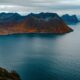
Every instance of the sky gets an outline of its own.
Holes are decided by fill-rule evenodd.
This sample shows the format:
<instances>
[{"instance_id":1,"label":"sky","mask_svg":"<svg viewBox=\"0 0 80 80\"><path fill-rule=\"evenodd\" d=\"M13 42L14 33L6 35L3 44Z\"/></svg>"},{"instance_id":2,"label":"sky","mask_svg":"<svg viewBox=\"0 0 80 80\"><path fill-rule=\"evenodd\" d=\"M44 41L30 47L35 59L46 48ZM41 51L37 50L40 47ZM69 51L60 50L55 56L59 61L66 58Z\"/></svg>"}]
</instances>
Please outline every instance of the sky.
<instances>
[{"instance_id":1,"label":"sky","mask_svg":"<svg viewBox=\"0 0 80 80\"><path fill-rule=\"evenodd\" d=\"M68 14L67 13L71 14L75 14L80 15L80 0L0 0L0 11L2 12L6 11L4 12L18 12L24 14L32 12L36 13L39 12L52 12L60 14L66 14L64 13Z\"/></svg>"}]
</instances>

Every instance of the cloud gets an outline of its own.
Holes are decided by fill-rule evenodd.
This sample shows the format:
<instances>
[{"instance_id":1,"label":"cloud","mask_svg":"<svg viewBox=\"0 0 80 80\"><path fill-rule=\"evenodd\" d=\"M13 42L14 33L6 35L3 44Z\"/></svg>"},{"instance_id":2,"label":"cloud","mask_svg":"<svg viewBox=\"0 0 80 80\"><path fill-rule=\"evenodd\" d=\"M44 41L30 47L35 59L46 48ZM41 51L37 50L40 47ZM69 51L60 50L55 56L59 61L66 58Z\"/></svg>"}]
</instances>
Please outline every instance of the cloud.
<instances>
[{"instance_id":1,"label":"cloud","mask_svg":"<svg viewBox=\"0 0 80 80\"><path fill-rule=\"evenodd\" d=\"M70 13L75 13L73 12L78 13L79 13L80 9L80 0L0 0L0 11L4 11L17 12L25 13L34 12L56 12L61 14L64 13L68 13L66 12ZM79 11L76 11L77 10Z\"/></svg>"},{"instance_id":2,"label":"cloud","mask_svg":"<svg viewBox=\"0 0 80 80\"><path fill-rule=\"evenodd\" d=\"M59 4L68 5L80 5L80 0L64 0L59 2L61 3Z\"/></svg>"}]
</instances>

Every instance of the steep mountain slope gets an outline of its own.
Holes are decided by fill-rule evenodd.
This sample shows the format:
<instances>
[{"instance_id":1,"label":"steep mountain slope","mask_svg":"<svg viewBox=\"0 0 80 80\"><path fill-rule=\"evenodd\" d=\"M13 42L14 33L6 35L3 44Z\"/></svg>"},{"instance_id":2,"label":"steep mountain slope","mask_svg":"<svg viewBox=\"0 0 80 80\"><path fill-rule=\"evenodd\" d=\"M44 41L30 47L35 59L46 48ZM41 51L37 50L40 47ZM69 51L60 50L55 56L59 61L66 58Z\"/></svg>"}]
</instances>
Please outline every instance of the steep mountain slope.
<instances>
[{"instance_id":1,"label":"steep mountain slope","mask_svg":"<svg viewBox=\"0 0 80 80\"><path fill-rule=\"evenodd\" d=\"M40 13L40 14L33 14L33 13L25 16L22 16L16 13L12 13L12 15L10 14L10 17L8 13L8 18L7 15L3 15L6 16L7 20L5 20L5 16L4 19L2 19L2 20L5 20L4 22L2 21L2 23L0 23L0 34L6 35L5 34L14 34L14 33L58 33L58 34L61 34L61 33L67 33L73 31L71 28L69 28L59 16L56 13ZM0 18L0 22L1 22L1 18ZM17 15L17 16L16 15ZM15 16L16 16L16 17ZM7 21L8 20L8 21ZM10 21L9 21L10 20Z\"/></svg>"}]
</instances>

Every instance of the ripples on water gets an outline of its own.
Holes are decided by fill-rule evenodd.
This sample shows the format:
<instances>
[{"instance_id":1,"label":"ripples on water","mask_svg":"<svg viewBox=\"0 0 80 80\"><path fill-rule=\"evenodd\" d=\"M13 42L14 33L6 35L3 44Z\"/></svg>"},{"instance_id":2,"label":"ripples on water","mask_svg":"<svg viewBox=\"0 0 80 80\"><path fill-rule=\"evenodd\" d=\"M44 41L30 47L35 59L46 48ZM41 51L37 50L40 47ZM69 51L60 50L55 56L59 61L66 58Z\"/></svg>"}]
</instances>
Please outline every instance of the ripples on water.
<instances>
[{"instance_id":1,"label":"ripples on water","mask_svg":"<svg viewBox=\"0 0 80 80\"><path fill-rule=\"evenodd\" d=\"M44 37L45 36L25 35L26 34L20 35L14 35L4 36L0 36L0 66L3 67L8 68L10 70L16 70L21 76L22 80L80 80L80 26L79 26L80 24L75 25L77 26L70 26L76 31L66 34L62 35L58 35L50 36L49 35Z\"/></svg>"}]
</instances>

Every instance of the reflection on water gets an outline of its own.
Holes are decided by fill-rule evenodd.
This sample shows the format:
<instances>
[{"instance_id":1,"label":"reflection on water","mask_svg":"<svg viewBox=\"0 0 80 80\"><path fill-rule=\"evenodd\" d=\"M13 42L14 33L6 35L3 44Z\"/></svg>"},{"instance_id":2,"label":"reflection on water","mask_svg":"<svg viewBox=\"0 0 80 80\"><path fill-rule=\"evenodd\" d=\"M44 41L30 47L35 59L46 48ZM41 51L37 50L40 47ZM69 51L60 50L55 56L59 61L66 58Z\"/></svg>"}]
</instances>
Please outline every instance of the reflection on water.
<instances>
[{"instance_id":1,"label":"reflection on water","mask_svg":"<svg viewBox=\"0 0 80 80\"><path fill-rule=\"evenodd\" d=\"M18 35L0 36L0 66L6 68L8 68L10 70L16 70L21 76L22 80L80 80L80 26L79 26L80 24L75 25L77 26L72 25L71 27L76 30L75 31L67 34L61 35L51 35L49 36L48 34L44 36L45 35L41 35L41 36L37 34L38 35L25 35L27 34L20 35L22 34Z\"/></svg>"}]
</instances>

